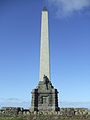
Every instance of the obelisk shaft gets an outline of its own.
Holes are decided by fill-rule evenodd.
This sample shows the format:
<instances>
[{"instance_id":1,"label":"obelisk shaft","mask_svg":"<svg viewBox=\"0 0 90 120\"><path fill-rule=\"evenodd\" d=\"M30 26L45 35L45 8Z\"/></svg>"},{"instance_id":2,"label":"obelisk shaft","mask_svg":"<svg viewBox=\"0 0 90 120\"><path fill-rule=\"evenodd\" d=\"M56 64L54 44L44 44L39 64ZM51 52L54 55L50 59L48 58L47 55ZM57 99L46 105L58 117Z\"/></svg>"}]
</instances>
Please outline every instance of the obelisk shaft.
<instances>
[{"instance_id":1,"label":"obelisk shaft","mask_svg":"<svg viewBox=\"0 0 90 120\"><path fill-rule=\"evenodd\" d=\"M40 81L42 81L44 76L44 75L48 77L50 81L50 57L49 52L50 54L49 49L49 37L48 22L48 12L45 7L42 12L42 17L41 32L41 39L40 54Z\"/></svg>"},{"instance_id":2,"label":"obelisk shaft","mask_svg":"<svg viewBox=\"0 0 90 120\"><path fill-rule=\"evenodd\" d=\"M41 39L40 54L40 80L37 87L36 88L32 90L32 98L31 107L30 111L32 112L36 111L37 112L44 112L42 113L46 112L50 113L51 112L57 111L59 110L58 103L58 92L56 88L55 89L51 82L50 75L50 63L49 48L50 50L49 45L49 37L48 22L48 12L45 7L42 12L42 17L41 32Z\"/></svg>"}]
</instances>

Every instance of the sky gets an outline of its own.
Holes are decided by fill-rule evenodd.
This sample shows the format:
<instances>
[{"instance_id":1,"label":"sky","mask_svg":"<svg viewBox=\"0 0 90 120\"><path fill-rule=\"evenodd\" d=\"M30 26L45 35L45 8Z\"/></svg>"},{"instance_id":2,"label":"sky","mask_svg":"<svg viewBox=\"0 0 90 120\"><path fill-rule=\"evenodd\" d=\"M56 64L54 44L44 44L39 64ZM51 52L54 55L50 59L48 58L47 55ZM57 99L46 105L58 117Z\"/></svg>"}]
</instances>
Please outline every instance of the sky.
<instances>
[{"instance_id":1,"label":"sky","mask_svg":"<svg viewBox=\"0 0 90 120\"><path fill-rule=\"evenodd\" d=\"M46 4L49 12L49 22L50 44L50 53L51 75L51 80L55 88L57 88L59 93L59 105L62 107L86 107L90 108L90 0L49 0L45 2L47 3L42 3L42 0L0 0L0 107L7 106L17 106L30 107L31 103L31 91L38 85L39 79L39 72L40 50L40 42L41 20L41 12L44 5L42 4Z\"/></svg>"}]
</instances>

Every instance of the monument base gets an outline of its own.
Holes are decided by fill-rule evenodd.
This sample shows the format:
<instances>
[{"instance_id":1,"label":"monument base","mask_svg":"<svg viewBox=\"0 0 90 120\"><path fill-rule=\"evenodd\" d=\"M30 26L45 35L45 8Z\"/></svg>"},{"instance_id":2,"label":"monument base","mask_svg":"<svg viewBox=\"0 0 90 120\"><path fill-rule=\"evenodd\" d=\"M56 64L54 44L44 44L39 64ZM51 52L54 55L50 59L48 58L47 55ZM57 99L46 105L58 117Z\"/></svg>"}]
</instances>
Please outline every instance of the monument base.
<instances>
[{"instance_id":1,"label":"monument base","mask_svg":"<svg viewBox=\"0 0 90 120\"><path fill-rule=\"evenodd\" d=\"M58 93L57 89L55 89L52 85L51 81L46 77L48 76L44 76L43 79L43 81L39 81L39 83L36 89L32 90L32 96L31 109L29 110L34 111L58 111L59 110L58 103Z\"/></svg>"}]
</instances>

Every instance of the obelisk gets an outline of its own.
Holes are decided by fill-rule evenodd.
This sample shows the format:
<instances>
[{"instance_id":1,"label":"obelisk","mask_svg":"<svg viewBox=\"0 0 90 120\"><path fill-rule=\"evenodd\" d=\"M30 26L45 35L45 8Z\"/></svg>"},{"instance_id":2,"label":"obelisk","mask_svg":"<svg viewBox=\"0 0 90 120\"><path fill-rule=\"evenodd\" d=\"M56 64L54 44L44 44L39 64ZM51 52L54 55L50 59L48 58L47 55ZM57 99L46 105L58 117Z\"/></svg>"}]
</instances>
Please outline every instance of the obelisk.
<instances>
[{"instance_id":1,"label":"obelisk","mask_svg":"<svg viewBox=\"0 0 90 120\"><path fill-rule=\"evenodd\" d=\"M47 11L46 7L44 7L42 13L42 17L41 21L42 19L41 28L41 40L40 55L40 79L42 82L44 75L48 77L49 81L50 79L50 54L49 56L50 51L48 50L50 50L49 45L49 37L48 22L48 9Z\"/></svg>"},{"instance_id":2,"label":"obelisk","mask_svg":"<svg viewBox=\"0 0 90 120\"><path fill-rule=\"evenodd\" d=\"M49 48L50 50L49 45L49 37L48 22L48 11L45 6L42 11L41 26L41 38L40 53L40 77L38 85L35 89L32 90L32 94L31 109L29 110L34 111L45 111L43 112L49 111L47 112L52 111L57 111L59 110L58 103L58 93L57 89L55 89L51 82L50 75L50 56L49 52L50 54Z\"/></svg>"}]
</instances>

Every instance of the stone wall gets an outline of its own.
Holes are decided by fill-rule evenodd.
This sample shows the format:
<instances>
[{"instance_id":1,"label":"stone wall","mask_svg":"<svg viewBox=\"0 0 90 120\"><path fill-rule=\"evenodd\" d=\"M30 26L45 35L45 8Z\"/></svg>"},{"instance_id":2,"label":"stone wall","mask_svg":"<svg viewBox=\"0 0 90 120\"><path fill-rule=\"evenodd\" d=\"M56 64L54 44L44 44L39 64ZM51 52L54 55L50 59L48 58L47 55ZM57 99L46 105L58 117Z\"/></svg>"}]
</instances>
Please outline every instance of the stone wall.
<instances>
[{"instance_id":1,"label":"stone wall","mask_svg":"<svg viewBox=\"0 0 90 120\"><path fill-rule=\"evenodd\" d=\"M32 112L28 109L24 109L19 107L15 108L16 107L3 107L5 108L1 108L0 111L0 116L21 116L34 115L38 114L39 115L55 115L66 116L70 117L75 116L86 116L90 115L90 111L86 108L61 108L60 111L56 111L58 112L54 111L40 112Z\"/></svg>"}]
</instances>

